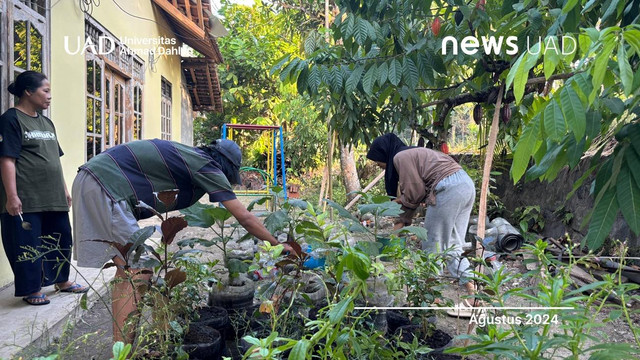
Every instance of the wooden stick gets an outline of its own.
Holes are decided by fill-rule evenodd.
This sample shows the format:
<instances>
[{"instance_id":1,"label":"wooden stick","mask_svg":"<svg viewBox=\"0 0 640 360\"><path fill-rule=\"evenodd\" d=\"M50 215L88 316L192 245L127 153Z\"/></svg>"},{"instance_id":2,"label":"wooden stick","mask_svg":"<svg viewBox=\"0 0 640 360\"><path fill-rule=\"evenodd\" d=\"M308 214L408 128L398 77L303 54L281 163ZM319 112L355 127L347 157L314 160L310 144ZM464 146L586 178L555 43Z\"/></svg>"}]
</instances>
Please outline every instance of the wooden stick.
<instances>
[{"instance_id":1,"label":"wooden stick","mask_svg":"<svg viewBox=\"0 0 640 360\"><path fill-rule=\"evenodd\" d=\"M318 208L320 208L323 204L324 194L325 190L325 186L327 178L328 166L325 164L323 171L323 176L322 178L320 192L318 202Z\"/></svg>"},{"instance_id":2,"label":"wooden stick","mask_svg":"<svg viewBox=\"0 0 640 360\"><path fill-rule=\"evenodd\" d=\"M486 149L483 173L480 196L477 232L479 238L484 239L486 227L485 221L487 209L487 199L489 188L490 175L495 148L497 140L497 136L499 128L499 119L500 109L502 102L504 87L501 86L499 92L496 103L489 136L489 142ZM483 249L480 242L476 242L476 255L481 257ZM483 270L480 267L480 272Z\"/></svg>"},{"instance_id":3,"label":"wooden stick","mask_svg":"<svg viewBox=\"0 0 640 360\"><path fill-rule=\"evenodd\" d=\"M383 178L385 173L385 169L376 176L362 191L362 193L366 193L368 191L379 182L379 180ZM362 194L357 194L345 207L347 210L355 204L362 196Z\"/></svg>"},{"instance_id":4,"label":"wooden stick","mask_svg":"<svg viewBox=\"0 0 640 360\"><path fill-rule=\"evenodd\" d=\"M499 127L499 122L500 108L502 104L502 99L504 91L504 87L500 86L498 95L494 111L489 137L489 142L486 149L485 158L481 188L477 230L477 235L480 239L484 239L486 226L485 220L487 209L487 199L489 187L490 174L493 160L493 154L495 149ZM476 244L476 256L482 259L483 248L479 240ZM468 327L467 334L471 334L475 327L475 322L470 322ZM480 265L478 272L483 273L483 266ZM468 345L469 340L467 339L464 344L464 347Z\"/></svg>"}]
</instances>

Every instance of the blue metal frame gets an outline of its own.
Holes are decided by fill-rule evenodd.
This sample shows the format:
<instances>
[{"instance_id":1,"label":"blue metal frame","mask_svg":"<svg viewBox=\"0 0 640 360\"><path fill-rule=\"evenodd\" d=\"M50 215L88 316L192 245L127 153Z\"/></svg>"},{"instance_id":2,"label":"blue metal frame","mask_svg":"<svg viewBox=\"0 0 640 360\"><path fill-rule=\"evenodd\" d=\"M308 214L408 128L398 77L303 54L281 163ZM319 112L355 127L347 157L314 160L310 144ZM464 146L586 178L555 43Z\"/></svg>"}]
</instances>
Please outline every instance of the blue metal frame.
<instances>
[{"instance_id":1,"label":"blue metal frame","mask_svg":"<svg viewBox=\"0 0 640 360\"><path fill-rule=\"evenodd\" d=\"M277 154L276 137L279 137L280 143L281 159L281 164L282 184L284 195L285 200L289 199L288 198L288 193L286 183L286 170L285 166L284 145L283 129L280 125L278 129L279 135L280 136L276 135L276 129L273 130L273 142L272 146L274 152L273 161L273 173L274 175L273 184L277 184ZM222 139L227 139L227 124L225 123L222 127Z\"/></svg>"}]
</instances>

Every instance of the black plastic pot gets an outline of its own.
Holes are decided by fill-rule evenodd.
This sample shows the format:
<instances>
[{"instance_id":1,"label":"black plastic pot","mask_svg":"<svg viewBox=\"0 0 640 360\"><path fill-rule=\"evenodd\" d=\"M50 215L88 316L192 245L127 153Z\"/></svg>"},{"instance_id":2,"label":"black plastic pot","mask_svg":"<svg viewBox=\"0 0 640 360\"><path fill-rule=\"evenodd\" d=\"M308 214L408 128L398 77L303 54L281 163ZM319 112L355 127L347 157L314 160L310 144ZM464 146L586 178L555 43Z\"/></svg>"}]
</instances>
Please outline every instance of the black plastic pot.
<instances>
[{"instance_id":1,"label":"black plastic pot","mask_svg":"<svg viewBox=\"0 0 640 360\"><path fill-rule=\"evenodd\" d=\"M198 320L194 321L190 324L200 326L208 326L219 331L221 334L223 339L226 339L228 333L232 331L227 310L221 307L213 306L201 308L197 311L199 316Z\"/></svg>"},{"instance_id":2,"label":"black plastic pot","mask_svg":"<svg viewBox=\"0 0 640 360\"><path fill-rule=\"evenodd\" d=\"M197 311L199 316L198 320L193 321L192 323L197 323L202 325L211 327L217 330L221 331L229 326L229 317L226 309L216 306L210 306L201 308Z\"/></svg>"},{"instance_id":3,"label":"black plastic pot","mask_svg":"<svg viewBox=\"0 0 640 360\"><path fill-rule=\"evenodd\" d=\"M411 325L409 318L398 312L388 310L386 313L387 319L387 328L389 333L395 333L398 328L402 326Z\"/></svg>"},{"instance_id":4,"label":"black plastic pot","mask_svg":"<svg viewBox=\"0 0 640 360\"><path fill-rule=\"evenodd\" d=\"M396 331L401 341L408 343L412 343L417 336L420 345L425 345L434 350L426 354L419 356L419 359L432 360L455 360L462 359L460 356L451 354L443 354L444 350L452 345L453 338L445 332L438 329L435 329L429 333L425 333L424 328L420 325L407 325L403 326L400 326Z\"/></svg>"},{"instance_id":5,"label":"black plastic pot","mask_svg":"<svg viewBox=\"0 0 640 360\"><path fill-rule=\"evenodd\" d=\"M222 340L220 332L208 326L203 326L191 324L191 325L182 345L183 350L188 353L190 359L221 359L221 354Z\"/></svg>"},{"instance_id":6,"label":"black plastic pot","mask_svg":"<svg viewBox=\"0 0 640 360\"><path fill-rule=\"evenodd\" d=\"M255 282L244 275L240 275L240 277L231 282L227 280L222 282L222 286L214 285L209 295L209 306L218 306L228 310L231 309L242 309L250 307L253 304L255 288Z\"/></svg>"}]
</instances>

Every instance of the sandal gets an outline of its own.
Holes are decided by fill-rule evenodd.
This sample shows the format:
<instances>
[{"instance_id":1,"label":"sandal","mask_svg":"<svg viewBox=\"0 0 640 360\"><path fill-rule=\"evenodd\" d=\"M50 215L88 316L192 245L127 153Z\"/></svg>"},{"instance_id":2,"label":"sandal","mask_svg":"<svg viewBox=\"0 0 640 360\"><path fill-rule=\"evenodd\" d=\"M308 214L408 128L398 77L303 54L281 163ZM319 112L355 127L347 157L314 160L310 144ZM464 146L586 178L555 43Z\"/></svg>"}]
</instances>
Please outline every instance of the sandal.
<instances>
[{"instance_id":1,"label":"sandal","mask_svg":"<svg viewBox=\"0 0 640 360\"><path fill-rule=\"evenodd\" d=\"M483 309L477 309L472 306L465 298L460 303L456 304L454 308L446 311L449 316L461 318L470 318L474 315L481 315L486 311Z\"/></svg>"},{"instance_id":2,"label":"sandal","mask_svg":"<svg viewBox=\"0 0 640 360\"><path fill-rule=\"evenodd\" d=\"M60 292L77 293L75 294L86 293L89 289L89 288L76 283L74 283L74 284L66 288L63 289L59 288L56 284L55 289Z\"/></svg>"},{"instance_id":3,"label":"sandal","mask_svg":"<svg viewBox=\"0 0 640 360\"><path fill-rule=\"evenodd\" d=\"M50 303L50 300L46 298L46 294L43 294L39 295L30 295L22 298L22 300L31 305L37 306L41 305L45 305Z\"/></svg>"}]
</instances>

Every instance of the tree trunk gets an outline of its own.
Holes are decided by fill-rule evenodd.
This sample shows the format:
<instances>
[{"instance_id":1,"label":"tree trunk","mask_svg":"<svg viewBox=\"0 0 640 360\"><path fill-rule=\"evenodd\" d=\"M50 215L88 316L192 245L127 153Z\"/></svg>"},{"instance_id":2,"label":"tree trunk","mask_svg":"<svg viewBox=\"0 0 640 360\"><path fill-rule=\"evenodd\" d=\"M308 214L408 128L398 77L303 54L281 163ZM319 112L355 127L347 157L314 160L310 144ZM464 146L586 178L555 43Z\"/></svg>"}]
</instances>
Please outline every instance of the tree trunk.
<instances>
[{"instance_id":1,"label":"tree trunk","mask_svg":"<svg viewBox=\"0 0 640 360\"><path fill-rule=\"evenodd\" d=\"M361 187L357 172L354 156L354 146L349 144L345 145L340 140L340 162L343 181L347 195L347 202L353 199L357 194L348 194L352 192L361 190Z\"/></svg>"}]
</instances>

